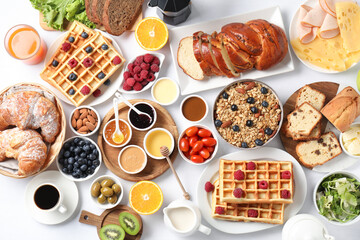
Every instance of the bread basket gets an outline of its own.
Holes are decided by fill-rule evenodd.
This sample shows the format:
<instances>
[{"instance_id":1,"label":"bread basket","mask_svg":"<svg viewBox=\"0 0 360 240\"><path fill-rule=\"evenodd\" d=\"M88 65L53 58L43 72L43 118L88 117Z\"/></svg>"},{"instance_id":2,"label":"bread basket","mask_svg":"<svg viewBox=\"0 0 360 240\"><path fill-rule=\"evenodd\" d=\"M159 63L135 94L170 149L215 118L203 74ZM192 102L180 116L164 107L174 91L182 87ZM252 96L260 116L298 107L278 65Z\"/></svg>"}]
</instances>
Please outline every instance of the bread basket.
<instances>
[{"instance_id":1,"label":"bread basket","mask_svg":"<svg viewBox=\"0 0 360 240\"><path fill-rule=\"evenodd\" d=\"M20 83L8 87L0 91L0 105L3 100L4 96L9 92L16 92L22 90L33 91L37 91L43 94L47 98L51 100L56 106L60 116L60 131L55 140L52 144L47 144L48 148L48 152L46 161L38 172L31 175L19 175L10 171L5 170L4 168L0 168L0 174L10 177L19 179L28 177L36 175L46 170L56 158L63 144L65 138L66 128L66 117L62 106L60 101L55 94L43 86L39 84L33 83Z\"/></svg>"}]
</instances>

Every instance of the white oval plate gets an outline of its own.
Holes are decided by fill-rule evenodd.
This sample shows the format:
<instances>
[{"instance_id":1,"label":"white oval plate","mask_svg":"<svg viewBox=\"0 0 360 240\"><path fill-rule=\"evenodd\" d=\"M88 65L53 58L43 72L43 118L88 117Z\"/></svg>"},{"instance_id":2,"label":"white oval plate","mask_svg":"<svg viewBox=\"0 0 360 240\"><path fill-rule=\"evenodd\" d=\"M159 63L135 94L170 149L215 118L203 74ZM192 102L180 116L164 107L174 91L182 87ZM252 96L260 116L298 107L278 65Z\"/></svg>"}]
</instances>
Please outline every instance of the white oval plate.
<instances>
[{"instance_id":1,"label":"white oval plate","mask_svg":"<svg viewBox=\"0 0 360 240\"><path fill-rule=\"evenodd\" d=\"M85 105L92 106L98 105L104 102L113 96L113 95L120 86L123 80L123 79L120 75L125 64L116 71L108 78L111 80L111 84L108 86L103 85L97 88L101 90L101 95L97 98L92 95L85 100L81 105ZM60 44L61 44L64 38L66 33L59 36L49 47L45 58L44 65L50 60ZM69 99L64 95L56 88L49 84L48 85L53 92L63 101L71 105L73 105ZM112 41L112 44L117 51L122 55L123 55L121 50L115 39L108 34L101 31L104 36Z\"/></svg>"},{"instance_id":2,"label":"white oval plate","mask_svg":"<svg viewBox=\"0 0 360 240\"><path fill-rule=\"evenodd\" d=\"M228 154L219 158L231 160L261 160L290 161L293 163L293 167L295 187L294 202L285 206L284 218L284 222L293 216L295 216L302 207L306 197L307 191L307 183L304 171L296 159L286 152L277 148L263 147L255 151L251 150L244 150L237 152ZM212 193L207 193L204 189L205 184L207 181L214 182L219 176L219 161L212 161L202 173L198 182L197 191L197 204L201 211L202 215L210 225L223 232L233 234L238 234L254 232L278 226L278 224L273 224L250 222L236 222L214 219L211 215L211 201Z\"/></svg>"}]
</instances>

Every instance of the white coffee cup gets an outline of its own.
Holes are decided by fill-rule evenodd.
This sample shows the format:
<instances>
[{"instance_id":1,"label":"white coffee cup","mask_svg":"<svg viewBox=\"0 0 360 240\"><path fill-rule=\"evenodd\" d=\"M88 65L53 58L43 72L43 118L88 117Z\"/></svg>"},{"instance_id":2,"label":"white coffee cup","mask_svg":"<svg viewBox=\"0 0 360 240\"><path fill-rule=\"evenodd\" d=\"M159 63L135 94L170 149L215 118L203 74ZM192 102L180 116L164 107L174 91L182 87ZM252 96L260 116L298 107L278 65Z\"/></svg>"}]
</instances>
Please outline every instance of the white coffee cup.
<instances>
[{"instance_id":1,"label":"white coffee cup","mask_svg":"<svg viewBox=\"0 0 360 240\"><path fill-rule=\"evenodd\" d=\"M63 197L61 192L57 186L52 183L44 183L40 185L39 185L34 192L34 198L33 196L34 203L39 210L47 212L53 212L57 211L63 214L68 211L66 207L63 203Z\"/></svg>"}]
</instances>

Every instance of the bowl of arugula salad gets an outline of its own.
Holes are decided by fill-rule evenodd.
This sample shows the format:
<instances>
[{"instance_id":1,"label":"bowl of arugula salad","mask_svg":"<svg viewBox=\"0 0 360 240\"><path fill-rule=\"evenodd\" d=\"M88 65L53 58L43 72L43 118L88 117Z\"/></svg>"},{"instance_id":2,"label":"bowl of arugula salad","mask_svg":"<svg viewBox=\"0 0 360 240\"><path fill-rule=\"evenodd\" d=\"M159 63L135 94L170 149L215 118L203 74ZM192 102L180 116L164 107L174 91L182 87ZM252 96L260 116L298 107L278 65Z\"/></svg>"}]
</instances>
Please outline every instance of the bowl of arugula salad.
<instances>
[{"instance_id":1,"label":"bowl of arugula salad","mask_svg":"<svg viewBox=\"0 0 360 240\"><path fill-rule=\"evenodd\" d=\"M330 222L336 225L350 225L360 220L360 178L350 172L344 171L335 171L324 176L317 184L314 190L314 200L315 206L320 215Z\"/></svg>"}]
</instances>

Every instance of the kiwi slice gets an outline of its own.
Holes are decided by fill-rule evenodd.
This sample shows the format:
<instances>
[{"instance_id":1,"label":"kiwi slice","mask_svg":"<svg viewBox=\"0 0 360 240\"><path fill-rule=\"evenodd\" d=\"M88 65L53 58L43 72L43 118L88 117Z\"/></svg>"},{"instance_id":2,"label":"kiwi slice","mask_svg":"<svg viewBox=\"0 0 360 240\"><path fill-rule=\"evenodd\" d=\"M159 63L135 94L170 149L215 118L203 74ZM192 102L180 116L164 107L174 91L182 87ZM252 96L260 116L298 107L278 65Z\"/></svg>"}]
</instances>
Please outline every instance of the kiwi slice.
<instances>
[{"instance_id":1,"label":"kiwi slice","mask_svg":"<svg viewBox=\"0 0 360 240\"><path fill-rule=\"evenodd\" d=\"M128 212L121 212L119 215L119 221L121 226L125 231L127 234L132 235L137 235L140 230L140 224L136 216Z\"/></svg>"},{"instance_id":2,"label":"kiwi slice","mask_svg":"<svg viewBox=\"0 0 360 240\"><path fill-rule=\"evenodd\" d=\"M114 224L109 224L104 226L100 229L99 234L101 240L123 240L125 237L125 233L121 226Z\"/></svg>"}]
</instances>

